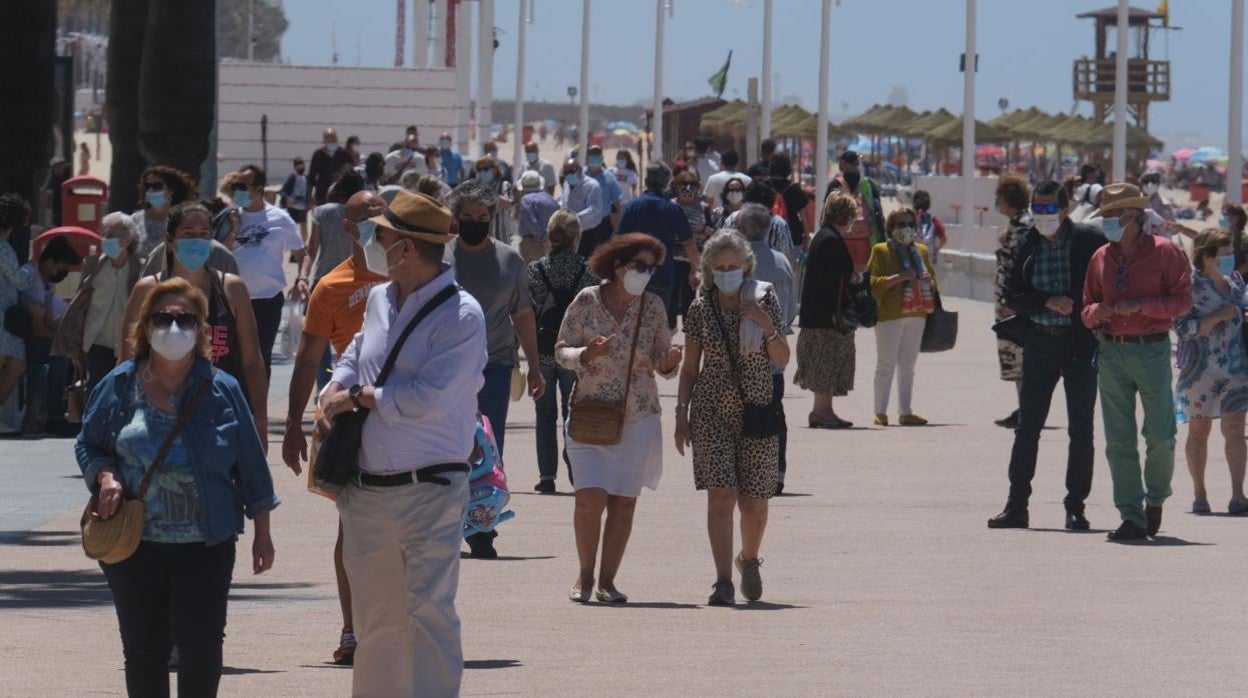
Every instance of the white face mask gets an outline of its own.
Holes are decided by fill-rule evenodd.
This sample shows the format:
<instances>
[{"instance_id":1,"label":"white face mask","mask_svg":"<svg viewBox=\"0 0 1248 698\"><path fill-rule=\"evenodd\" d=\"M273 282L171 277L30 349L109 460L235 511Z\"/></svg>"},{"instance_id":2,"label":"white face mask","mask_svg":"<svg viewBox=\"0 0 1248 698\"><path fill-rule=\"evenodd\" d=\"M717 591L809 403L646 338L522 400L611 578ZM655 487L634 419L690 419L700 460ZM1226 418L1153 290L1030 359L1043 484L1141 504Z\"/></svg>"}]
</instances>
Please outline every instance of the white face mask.
<instances>
[{"instance_id":1,"label":"white face mask","mask_svg":"<svg viewBox=\"0 0 1248 698\"><path fill-rule=\"evenodd\" d=\"M1042 235L1047 238L1053 238L1057 233L1061 224L1061 219L1057 214L1033 215L1033 224Z\"/></svg>"},{"instance_id":2,"label":"white face mask","mask_svg":"<svg viewBox=\"0 0 1248 698\"><path fill-rule=\"evenodd\" d=\"M623 286L627 293L633 296L639 296L643 294L652 277L652 273L642 273L630 268L625 273L623 277Z\"/></svg>"},{"instance_id":3,"label":"white face mask","mask_svg":"<svg viewBox=\"0 0 1248 698\"><path fill-rule=\"evenodd\" d=\"M894 239L902 245L909 245L916 241L917 235L915 227L911 226L898 226L893 233Z\"/></svg>"},{"instance_id":4,"label":"white face mask","mask_svg":"<svg viewBox=\"0 0 1248 698\"><path fill-rule=\"evenodd\" d=\"M363 248L365 256L367 269L376 274L388 277L391 266L388 260L389 251L402 243L401 239L387 248L383 247L378 237L375 234Z\"/></svg>"},{"instance_id":5,"label":"white face mask","mask_svg":"<svg viewBox=\"0 0 1248 698\"><path fill-rule=\"evenodd\" d=\"M176 322L165 328L153 328L150 337L150 343L152 350L164 358L170 360L178 360L184 358L195 346L197 339L196 329L181 329Z\"/></svg>"},{"instance_id":6,"label":"white face mask","mask_svg":"<svg viewBox=\"0 0 1248 698\"><path fill-rule=\"evenodd\" d=\"M1146 195L1151 196L1155 194L1159 191L1159 185L1154 183L1146 183L1143 188L1143 191Z\"/></svg>"},{"instance_id":7,"label":"white face mask","mask_svg":"<svg viewBox=\"0 0 1248 698\"><path fill-rule=\"evenodd\" d=\"M742 203L743 199L743 192L732 191L726 195L726 199L728 203L734 205L738 205Z\"/></svg>"}]
</instances>

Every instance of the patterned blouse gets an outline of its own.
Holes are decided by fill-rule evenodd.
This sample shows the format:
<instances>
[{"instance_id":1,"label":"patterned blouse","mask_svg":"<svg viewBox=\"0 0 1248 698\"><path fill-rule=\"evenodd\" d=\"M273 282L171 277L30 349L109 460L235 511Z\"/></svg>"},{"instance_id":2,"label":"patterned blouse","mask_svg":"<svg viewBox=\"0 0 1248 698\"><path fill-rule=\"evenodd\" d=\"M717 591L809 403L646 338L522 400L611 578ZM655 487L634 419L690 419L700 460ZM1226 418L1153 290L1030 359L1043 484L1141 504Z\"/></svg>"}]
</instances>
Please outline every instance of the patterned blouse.
<instances>
[{"instance_id":1,"label":"patterned blouse","mask_svg":"<svg viewBox=\"0 0 1248 698\"><path fill-rule=\"evenodd\" d=\"M648 293L631 301L622 322L618 322L602 301L601 286L592 286L581 291L567 310L560 332L556 358L559 365L575 372L577 379L573 400L588 399L619 403L623 400L628 365L638 316L644 298L645 310L642 318L625 413L626 422L634 422L661 413L657 384L654 378L657 362L670 347L671 340L664 303L658 296ZM580 357L589 342L599 336L609 336L615 334L609 353L586 366L581 364ZM678 367L662 376L670 379L679 371Z\"/></svg>"},{"instance_id":2,"label":"patterned blouse","mask_svg":"<svg viewBox=\"0 0 1248 698\"><path fill-rule=\"evenodd\" d=\"M571 251L553 251L550 255L531 263L527 266L525 280L537 319L540 323L542 310L552 290L546 284L538 268L542 268L554 289L570 289L577 293L585 288L599 285L599 280L589 268L583 258ZM539 358L543 366L556 366L554 355L541 354Z\"/></svg>"}]
</instances>

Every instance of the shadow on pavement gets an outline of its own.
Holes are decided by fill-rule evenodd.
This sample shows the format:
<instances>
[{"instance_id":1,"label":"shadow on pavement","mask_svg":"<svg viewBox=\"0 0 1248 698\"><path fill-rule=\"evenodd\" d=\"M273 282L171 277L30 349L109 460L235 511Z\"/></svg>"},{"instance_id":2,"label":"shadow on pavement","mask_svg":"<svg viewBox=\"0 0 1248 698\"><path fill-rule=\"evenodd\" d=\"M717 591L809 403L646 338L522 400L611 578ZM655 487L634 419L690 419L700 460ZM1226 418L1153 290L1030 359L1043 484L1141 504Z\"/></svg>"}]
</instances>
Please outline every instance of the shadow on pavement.
<instances>
[{"instance_id":1,"label":"shadow on pavement","mask_svg":"<svg viewBox=\"0 0 1248 698\"><path fill-rule=\"evenodd\" d=\"M111 605L112 598L103 574L98 570L52 570L44 571L13 570L0 572L0 608L59 608L101 605Z\"/></svg>"},{"instance_id":2,"label":"shadow on pavement","mask_svg":"<svg viewBox=\"0 0 1248 698\"><path fill-rule=\"evenodd\" d=\"M1189 541L1175 537L1162 535L1154 537L1152 541L1152 545L1157 546L1174 546L1178 547L1191 546L1213 546L1217 543L1205 543Z\"/></svg>"},{"instance_id":3,"label":"shadow on pavement","mask_svg":"<svg viewBox=\"0 0 1248 698\"><path fill-rule=\"evenodd\" d=\"M694 604L670 602L638 602L630 601L626 603L602 603L584 604L595 608L644 609L675 610L689 610L701 608L701 606Z\"/></svg>"},{"instance_id":4,"label":"shadow on pavement","mask_svg":"<svg viewBox=\"0 0 1248 698\"><path fill-rule=\"evenodd\" d=\"M1026 530L1034 532L1071 534L1080 534L1084 535L1091 534L1107 534L1112 529L1100 529L1092 528L1082 531L1074 531L1063 528L1044 528L1032 527Z\"/></svg>"},{"instance_id":5,"label":"shadow on pavement","mask_svg":"<svg viewBox=\"0 0 1248 698\"><path fill-rule=\"evenodd\" d=\"M65 545L78 545L81 539L80 533L73 531L9 531L0 533L0 545L35 546L39 547Z\"/></svg>"},{"instance_id":6,"label":"shadow on pavement","mask_svg":"<svg viewBox=\"0 0 1248 698\"><path fill-rule=\"evenodd\" d=\"M519 660L509 659L498 659L494 660L468 660L464 661L464 668L467 670L476 670L513 668L523 666Z\"/></svg>"},{"instance_id":7,"label":"shadow on pavement","mask_svg":"<svg viewBox=\"0 0 1248 698\"><path fill-rule=\"evenodd\" d=\"M776 496L780 498L784 498L789 497L793 498L804 497L808 497L815 496L811 493L795 492L791 492L787 490Z\"/></svg>"},{"instance_id":8,"label":"shadow on pavement","mask_svg":"<svg viewBox=\"0 0 1248 698\"><path fill-rule=\"evenodd\" d=\"M552 497L574 497L576 493L572 492L559 491L548 493L541 493L534 491L519 491L521 492L512 491L509 495L514 496L520 495L525 496Z\"/></svg>"},{"instance_id":9,"label":"shadow on pavement","mask_svg":"<svg viewBox=\"0 0 1248 698\"><path fill-rule=\"evenodd\" d=\"M734 606L735 610L748 611L770 611L787 610L804 609L808 607L790 604L763 602L759 601L757 602L748 602Z\"/></svg>"},{"instance_id":10,"label":"shadow on pavement","mask_svg":"<svg viewBox=\"0 0 1248 698\"><path fill-rule=\"evenodd\" d=\"M541 560L556 559L557 556L550 555L542 556L511 556L501 555L491 560L482 560L483 562L506 561L520 561ZM475 559L471 557L470 553L461 551L460 560Z\"/></svg>"},{"instance_id":11,"label":"shadow on pavement","mask_svg":"<svg viewBox=\"0 0 1248 698\"><path fill-rule=\"evenodd\" d=\"M320 664L308 665L300 665L301 668L324 669L343 669L350 670L354 667L350 665L343 665L337 664L331 661L327 661Z\"/></svg>"},{"instance_id":12,"label":"shadow on pavement","mask_svg":"<svg viewBox=\"0 0 1248 698\"><path fill-rule=\"evenodd\" d=\"M285 673L283 670L265 670L255 669L224 666L222 669L222 674L226 676L233 675L266 674Z\"/></svg>"}]
</instances>

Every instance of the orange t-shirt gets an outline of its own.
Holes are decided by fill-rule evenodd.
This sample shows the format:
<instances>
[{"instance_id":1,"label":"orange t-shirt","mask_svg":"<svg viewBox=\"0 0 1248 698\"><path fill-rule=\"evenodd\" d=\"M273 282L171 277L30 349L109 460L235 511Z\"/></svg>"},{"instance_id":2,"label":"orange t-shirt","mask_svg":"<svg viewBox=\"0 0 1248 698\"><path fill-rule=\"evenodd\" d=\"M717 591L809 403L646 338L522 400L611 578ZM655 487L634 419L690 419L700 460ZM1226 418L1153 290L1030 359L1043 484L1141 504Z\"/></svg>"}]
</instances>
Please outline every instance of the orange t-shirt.
<instances>
[{"instance_id":1,"label":"orange t-shirt","mask_svg":"<svg viewBox=\"0 0 1248 698\"><path fill-rule=\"evenodd\" d=\"M329 338L337 355L342 353L362 326L369 292L374 285L385 282L388 278L355 266L351 256L318 280L309 300L303 330L313 336Z\"/></svg>"}]
</instances>

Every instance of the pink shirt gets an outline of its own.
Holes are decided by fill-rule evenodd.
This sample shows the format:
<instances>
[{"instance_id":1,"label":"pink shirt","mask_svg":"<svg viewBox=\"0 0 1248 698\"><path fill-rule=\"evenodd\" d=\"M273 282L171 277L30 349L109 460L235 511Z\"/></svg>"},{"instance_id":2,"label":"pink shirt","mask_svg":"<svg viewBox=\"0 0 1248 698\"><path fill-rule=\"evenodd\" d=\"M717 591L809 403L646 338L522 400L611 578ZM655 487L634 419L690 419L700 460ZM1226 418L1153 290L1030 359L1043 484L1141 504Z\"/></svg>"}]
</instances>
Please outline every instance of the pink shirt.
<instances>
[{"instance_id":1,"label":"pink shirt","mask_svg":"<svg viewBox=\"0 0 1248 698\"><path fill-rule=\"evenodd\" d=\"M1174 244L1163 238L1140 233L1134 257L1124 265L1117 244L1106 244L1096 251L1090 261L1085 282L1082 321L1091 329L1100 328L1113 335L1132 336L1168 332L1175 318L1187 313L1192 303L1191 267L1182 251ZM1097 310L1102 303L1113 305L1122 300L1137 300L1141 302L1140 311L1131 315L1115 315L1103 324L1097 317ZM1117 288L1121 279L1124 289Z\"/></svg>"}]
</instances>

